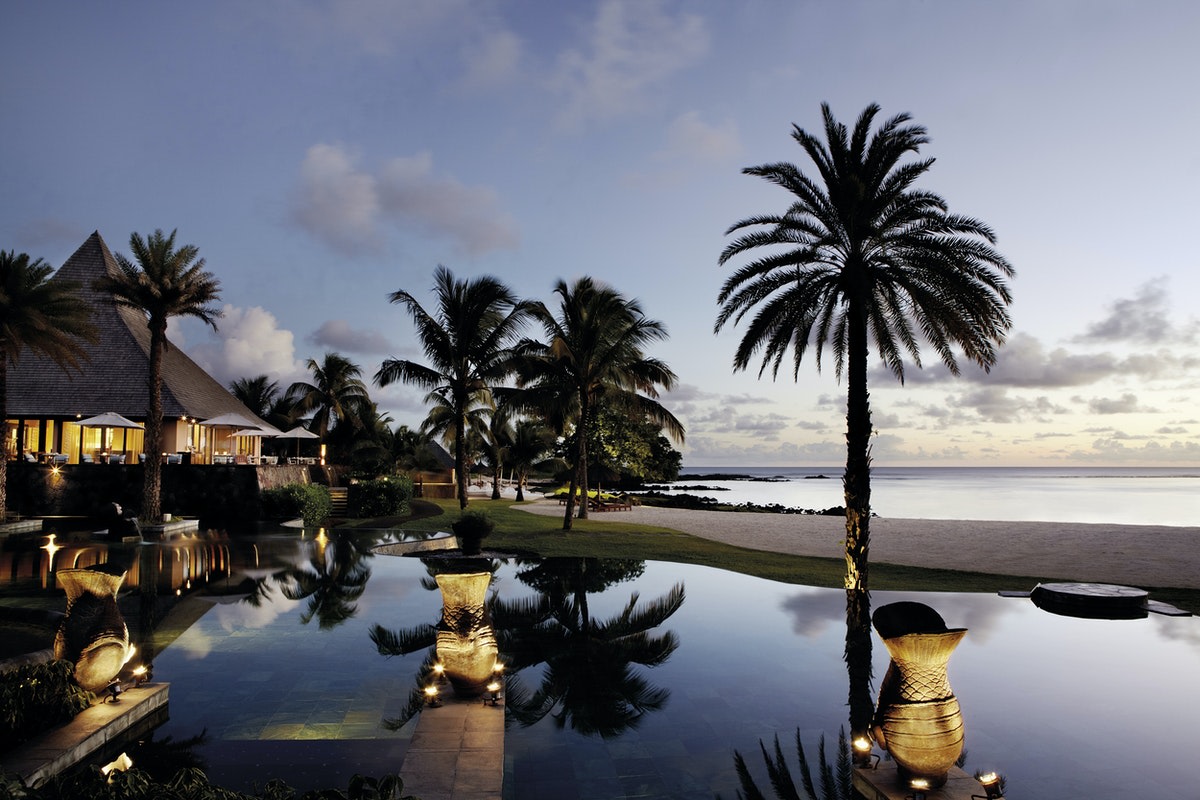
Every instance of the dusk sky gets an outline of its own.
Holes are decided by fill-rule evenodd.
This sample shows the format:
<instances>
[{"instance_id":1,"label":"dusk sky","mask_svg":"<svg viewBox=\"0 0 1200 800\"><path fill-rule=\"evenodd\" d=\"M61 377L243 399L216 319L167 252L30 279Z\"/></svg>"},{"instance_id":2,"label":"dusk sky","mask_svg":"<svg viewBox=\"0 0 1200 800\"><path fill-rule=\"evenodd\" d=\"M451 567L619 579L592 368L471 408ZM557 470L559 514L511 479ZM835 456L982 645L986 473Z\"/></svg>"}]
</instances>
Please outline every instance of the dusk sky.
<instances>
[{"instance_id":1,"label":"dusk sky","mask_svg":"<svg viewBox=\"0 0 1200 800\"><path fill-rule=\"evenodd\" d=\"M337 350L361 365L368 382L385 356L423 360L408 315L386 297L401 288L432 305L432 272L441 263L459 278L495 274L524 297L551 302L554 281L590 275L641 301L646 314L665 323L671 339L650 351L675 369L680 385L661 399L686 426L685 466L835 465L845 461L845 382L807 362L798 378L732 372L732 355L743 328L713 333L719 287L731 271L716 264L730 224L753 214L783 212L791 196L741 168L784 160L813 172L790 134L792 124L820 133L822 101L849 125L873 101L886 117L907 111L932 137L921 153L937 160L919 185L994 228L1000 250L1015 267L1013 331L990 375L969 366L955 379L931 357L901 385L883 369L872 370L873 458L878 465L1200 465L1199 255L1189 244L1200 220L1199 3L1086 0L811 2L489 2L485 0L218 2L6 3L0 13L0 103L5 119L0 165L0 248L27 252L57 267L96 229L113 251L128 254L130 233L178 229L178 242L196 245L221 284L225 315L217 335L190 321L172 326L171 338L222 382L265 373L284 386L305 375L304 361ZM371 394L394 421L416 427L424 417L420 391L394 385Z\"/></svg>"}]
</instances>

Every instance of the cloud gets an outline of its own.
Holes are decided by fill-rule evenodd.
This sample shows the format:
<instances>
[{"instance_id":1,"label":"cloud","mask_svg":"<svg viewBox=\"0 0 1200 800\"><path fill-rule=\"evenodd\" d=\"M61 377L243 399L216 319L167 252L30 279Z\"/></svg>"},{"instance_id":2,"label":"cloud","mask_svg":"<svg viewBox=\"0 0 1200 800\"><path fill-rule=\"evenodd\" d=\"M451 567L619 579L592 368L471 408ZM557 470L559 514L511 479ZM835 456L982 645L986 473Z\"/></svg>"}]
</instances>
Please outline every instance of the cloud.
<instances>
[{"instance_id":1,"label":"cloud","mask_svg":"<svg viewBox=\"0 0 1200 800\"><path fill-rule=\"evenodd\" d=\"M736 124L731 120L719 125L711 125L702 121L698 112L690 111L675 119L667 129L668 146L663 156L683 158L696 161L725 161L741 156L742 150Z\"/></svg>"},{"instance_id":2,"label":"cloud","mask_svg":"<svg viewBox=\"0 0 1200 800\"><path fill-rule=\"evenodd\" d=\"M703 19L693 14L668 14L658 0L606 0L601 3L591 27L586 46L567 50L560 55L552 87L566 97L559 115L559 124L572 129L591 120L603 121L621 116L643 106L648 92L700 58L709 50L709 36Z\"/></svg>"},{"instance_id":3,"label":"cloud","mask_svg":"<svg viewBox=\"0 0 1200 800\"><path fill-rule=\"evenodd\" d=\"M466 67L466 71L459 84L461 88L469 90L483 90L508 83L519 74L523 53L523 45L521 39L510 30L489 31L480 41L475 41L461 50Z\"/></svg>"},{"instance_id":4,"label":"cloud","mask_svg":"<svg viewBox=\"0 0 1200 800\"><path fill-rule=\"evenodd\" d=\"M309 148L301 167L301 188L294 207L294 218L304 228L338 252L349 255L378 250L383 242L378 229L380 207L375 178L354 168L353 157L336 145L318 144Z\"/></svg>"},{"instance_id":5,"label":"cloud","mask_svg":"<svg viewBox=\"0 0 1200 800\"><path fill-rule=\"evenodd\" d=\"M368 354L386 354L393 349L387 338L375 331L354 329L344 320L328 320L308 337L310 342L319 347L341 352Z\"/></svg>"},{"instance_id":6,"label":"cloud","mask_svg":"<svg viewBox=\"0 0 1200 800\"><path fill-rule=\"evenodd\" d=\"M498 196L490 187L467 187L453 178L434 175L432 157L428 152L392 159L376 175L356 167L357 157L339 145L319 144L310 147L302 164L299 190L293 204L293 217L300 226L338 252L350 256L382 251L388 227L450 240L457 251L475 255L498 249L513 249L519 244L514 221L501 209Z\"/></svg>"},{"instance_id":7,"label":"cloud","mask_svg":"<svg viewBox=\"0 0 1200 800\"><path fill-rule=\"evenodd\" d=\"M433 235L451 239L459 249L473 255L499 249L515 249L519 243L514 221L501 209L497 193L489 187L467 187L452 178L434 177L431 154L425 152L410 158L395 158L385 166L380 179L380 197L385 212L397 225Z\"/></svg>"},{"instance_id":8,"label":"cloud","mask_svg":"<svg viewBox=\"0 0 1200 800\"><path fill-rule=\"evenodd\" d=\"M1139 406L1136 395L1127 393L1118 398L1093 398L1088 401L1088 408L1091 413L1104 415L1111 414L1134 413L1154 413L1155 409Z\"/></svg>"},{"instance_id":9,"label":"cloud","mask_svg":"<svg viewBox=\"0 0 1200 800\"><path fill-rule=\"evenodd\" d=\"M283 18L319 43L319 48L346 47L341 43L329 44L330 39L348 40L351 46L371 55L385 57L435 34L438 30L457 27L463 18L468 18L475 11L461 0L410 0L400 3L388 0L316 0L317 2L288 4Z\"/></svg>"},{"instance_id":10,"label":"cloud","mask_svg":"<svg viewBox=\"0 0 1200 800\"><path fill-rule=\"evenodd\" d=\"M236 379L266 374L284 387L304 376L304 364L295 359L294 337L291 331L279 328L277 319L269 312L260 307L240 308L228 304L223 307L224 316L214 336L215 340L202 343L191 349L189 355L224 386Z\"/></svg>"},{"instance_id":11,"label":"cloud","mask_svg":"<svg viewBox=\"0 0 1200 800\"><path fill-rule=\"evenodd\" d=\"M1166 277L1160 277L1144 283L1133 298L1119 299L1110 304L1107 316L1089 326L1085 332L1074 340L1082 342L1128 342L1157 344L1175 339L1176 335L1168 319L1167 282Z\"/></svg>"}]
</instances>

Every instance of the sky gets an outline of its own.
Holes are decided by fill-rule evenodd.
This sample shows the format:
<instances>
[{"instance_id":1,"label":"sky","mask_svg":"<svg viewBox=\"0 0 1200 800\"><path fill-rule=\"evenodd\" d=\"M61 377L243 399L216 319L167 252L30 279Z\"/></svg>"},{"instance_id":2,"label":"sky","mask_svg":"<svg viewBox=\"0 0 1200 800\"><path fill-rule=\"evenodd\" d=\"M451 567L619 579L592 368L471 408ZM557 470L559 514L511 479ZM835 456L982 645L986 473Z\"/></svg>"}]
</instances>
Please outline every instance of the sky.
<instances>
[{"instance_id":1,"label":"sky","mask_svg":"<svg viewBox=\"0 0 1200 800\"><path fill-rule=\"evenodd\" d=\"M581 2L217 0L203 3L5 3L0 11L0 103L5 119L0 167L0 246L60 265L94 231L127 256L130 234L177 230L177 242L196 245L223 290L217 333L190 319L172 324L171 338L220 381L266 374L284 386L307 376L306 361L337 351L360 365L376 402L396 423L417 427L426 415L420 390L371 383L384 357L424 360L407 313L386 298L403 289L433 308L432 274L439 264L461 279L494 274L521 296L552 304L554 283L591 275L639 302L671 335L648 352L672 367L679 383L660 399L685 425L684 467L837 465L845 460L845 381L806 360L797 376L732 370L740 326L714 332L719 288L734 267L717 265L730 226L742 218L786 210L790 195L741 169L785 160L811 172L792 125L820 134L822 102L849 125L870 102L882 106L880 120L907 111L930 135L920 154L937 160L918 185L942 195L952 211L985 220L1014 268L1012 330L990 374L969 365L954 378L932 356L907 367L903 385L874 363L870 375L875 465L1200 466L1199 255L1190 246L1198 217L1200 3L1090 0L897 0L791 3L648 0Z\"/></svg>"}]
</instances>

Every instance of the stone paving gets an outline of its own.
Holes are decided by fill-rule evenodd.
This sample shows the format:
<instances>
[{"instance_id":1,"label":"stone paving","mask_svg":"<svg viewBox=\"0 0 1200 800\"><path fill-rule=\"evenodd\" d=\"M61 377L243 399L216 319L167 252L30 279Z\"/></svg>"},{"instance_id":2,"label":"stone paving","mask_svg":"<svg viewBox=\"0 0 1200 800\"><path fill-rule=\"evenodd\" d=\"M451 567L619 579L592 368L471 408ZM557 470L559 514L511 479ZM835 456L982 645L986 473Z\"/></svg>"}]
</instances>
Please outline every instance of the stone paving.
<instances>
[{"instance_id":1,"label":"stone paving","mask_svg":"<svg viewBox=\"0 0 1200 800\"><path fill-rule=\"evenodd\" d=\"M400 771L404 792L426 800L501 800L504 774L504 723L505 709L503 699L494 707L479 700L458 699L450 696L439 707L423 709Z\"/></svg>"}]
</instances>

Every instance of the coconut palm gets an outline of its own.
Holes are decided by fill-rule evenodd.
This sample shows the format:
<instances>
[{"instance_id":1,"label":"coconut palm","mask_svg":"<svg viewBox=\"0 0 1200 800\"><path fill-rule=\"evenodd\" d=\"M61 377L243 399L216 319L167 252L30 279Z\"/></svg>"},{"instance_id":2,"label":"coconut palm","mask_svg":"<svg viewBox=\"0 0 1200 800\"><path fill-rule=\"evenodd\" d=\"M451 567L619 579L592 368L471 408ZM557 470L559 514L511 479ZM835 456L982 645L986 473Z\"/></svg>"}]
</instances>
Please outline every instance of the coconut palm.
<instances>
[{"instance_id":1,"label":"coconut palm","mask_svg":"<svg viewBox=\"0 0 1200 800\"><path fill-rule=\"evenodd\" d=\"M534 317L542 325L547 343L526 343L519 371L520 383L526 391L524 405L536 409L560 431L573 423L575 444L574 466L562 529L571 530L577 492L587 496L588 435L600 402L659 423L678 443L684 440L684 427L658 400L658 387L670 390L677 377L663 361L646 356L643 347L668 335L662 323L646 318L637 300L629 299L585 276L570 285L560 280L554 290L560 300L557 316L540 303L534 309ZM579 518L587 518L586 501L579 508Z\"/></svg>"},{"instance_id":2,"label":"coconut palm","mask_svg":"<svg viewBox=\"0 0 1200 800\"><path fill-rule=\"evenodd\" d=\"M417 329L417 336L429 363L421 364L405 359L386 359L376 374L375 381L381 387L396 382L408 383L430 391L428 401L438 400L443 410L449 413L446 441L453 444L458 496L461 509L467 507L467 440L468 418L474 409L492 406L491 389L511 372L512 348L529 313L530 304L517 299L510 289L494 277L484 276L469 280L456 280L449 269L439 265L434 274L434 291L438 308L431 315L408 291L398 290L389 296L389 302L405 306Z\"/></svg>"},{"instance_id":3,"label":"coconut palm","mask_svg":"<svg viewBox=\"0 0 1200 800\"><path fill-rule=\"evenodd\" d=\"M552 431L540 422L530 419L520 419L514 426L513 437L508 449L508 461L513 470L516 487L516 502L524 502L524 484L530 472L535 469L560 466L561 462L551 456L556 442Z\"/></svg>"},{"instance_id":4,"label":"coconut palm","mask_svg":"<svg viewBox=\"0 0 1200 800\"><path fill-rule=\"evenodd\" d=\"M490 417L481 442L482 460L492 472L492 492L491 499L496 500L501 499L500 485L504 466L509 461L509 453L515 437L515 429L507 413L502 407L494 410Z\"/></svg>"},{"instance_id":5,"label":"coconut palm","mask_svg":"<svg viewBox=\"0 0 1200 800\"><path fill-rule=\"evenodd\" d=\"M309 358L306 365L313 377L313 382L296 381L289 388L286 395L293 403L293 413L298 416L312 413L308 429L324 438L333 427L345 424L353 426L357 424L359 413L369 401L368 389L361 378L361 368L343 355L333 352L327 352L321 362Z\"/></svg>"},{"instance_id":6,"label":"coconut palm","mask_svg":"<svg viewBox=\"0 0 1200 800\"><path fill-rule=\"evenodd\" d=\"M68 281L48 281L53 269L40 258L31 260L28 254L0 250L0 422L7 420L7 375L10 362L16 364L23 350L49 358L64 370L78 369L84 356L83 343L95 339L88 306L79 299L78 285ZM7 454L0 454L0 520L6 511L6 488Z\"/></svg>"},{"instance_id":7,"label":"coconut palm","mask_svg":"<svg viewBox=\"0 0 1200 800\"><path fill-rule=\"evenodd\" d=\"M513 673L508 677L506 705L510 716L526 727L550 715L558 729L568 726L582 734L612 738L638 725L645 713L663 708L669 696L669 690L652 685L633 666L654 667L665 663L680 644L673 631L653 633L682 606L685 596L683 584L677 584L660 598L642 604L638 593L633 591L626 606L615 616L602 620L591 616L588 593L600 591L642 569L642 562L617 561L588 558L551 558L518 574L519 579L537 589L545 598L541 605L550 612L533 626L513 626L500 630L501 649L509 658ZM530 692L517 677L523 669L544 663L539 686Z\"/></svg>"},{"instance_id":8,"label":"coconut palm","mask_svg":"<svg viewBox=\"0 0 1200 800\"><path fill-rule=\"evenodd\" d=\"M744 370L761 354L760 376L770 367L773 379L790 350L794 380L811 344L819 371L825 346L832 350L837 377L847 377L847 463L844 478L846 517L846 589L866 589L870 516L869 440L872 430L867 383L870 349L902 381L905 352L919 368L924 340L954 375L959 373L958 354L988 370L1012 323L1006 308L1012 299L1004 279L1013 275L1013 268L995 248L993 231L980 220L949 213L945 199L913 185L933 165L933 159L901 161L928 141L925 130L903 113L870 130L880 107L871 104L861 113L851 133L823 104L825 142L794 125L792 134L818 170L815 180L790 163L771 163L742 170L789 190L794 197L785 212L748 217L731 226L726 234L740 234L720 254L721 265L748 253L763 253L736 270L721 286L716 330L753 314L735 353L734 370Z\"/></svg>"},{"instance_id":9,"label":"coconut palm","mask_svg":"<svg viewBox=\"0 0 1200 800\"><path fill-rule=\"evenodd\" d=\"M166 236L160 228L144 239L135 232L130 236L130 249L136 263L121 254L116 255L118 274L102 277L97 283L97 289L111 293L116 303L145 315L150 333L148 410L145 432L145 452L153 455L145 460L142 520L161 520L161 460L154 455L162 452L162 360L170 345L165 333L169 318L180 316L195 317L216 330L216 322L223 314L215 305L220 296L218 279L204 269L206 260L198 257L198 248L192 245L175 246L176 230Z\"/></svg>"},{"instance_id":10,"label":"coconut palm","mask_svg":"<svg viewBox=\"0 0 1200 800\"><path fill-rule=\"evenodd\" d=\"M278 382L270 380L266 374L253 377L244 377L231 381L228 387L230 393L258 417L265 420L278 400L281 392Z\"/></svg>"}]
</instances>

